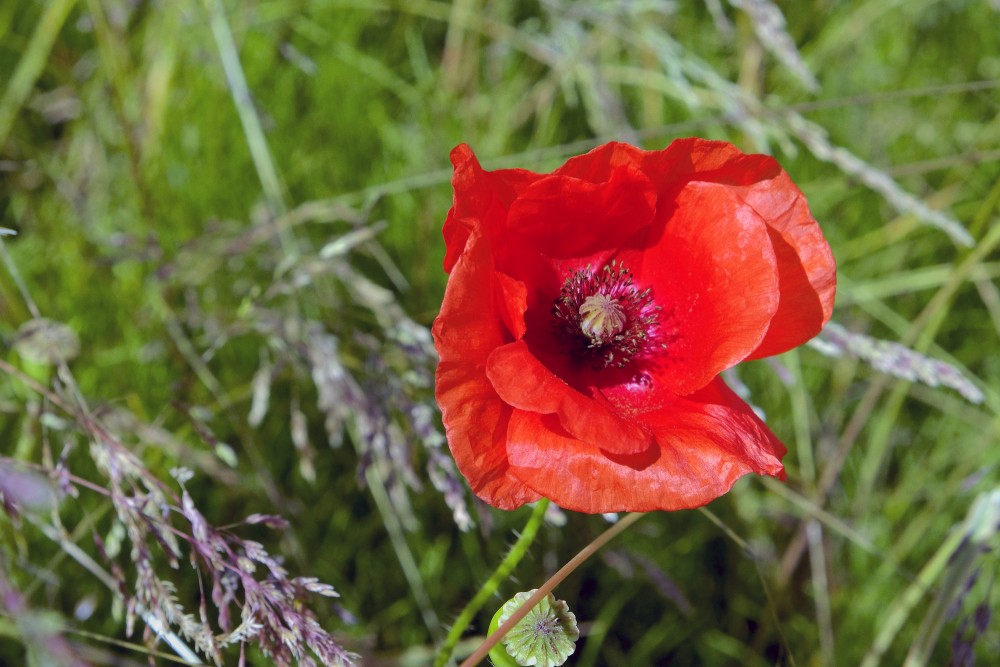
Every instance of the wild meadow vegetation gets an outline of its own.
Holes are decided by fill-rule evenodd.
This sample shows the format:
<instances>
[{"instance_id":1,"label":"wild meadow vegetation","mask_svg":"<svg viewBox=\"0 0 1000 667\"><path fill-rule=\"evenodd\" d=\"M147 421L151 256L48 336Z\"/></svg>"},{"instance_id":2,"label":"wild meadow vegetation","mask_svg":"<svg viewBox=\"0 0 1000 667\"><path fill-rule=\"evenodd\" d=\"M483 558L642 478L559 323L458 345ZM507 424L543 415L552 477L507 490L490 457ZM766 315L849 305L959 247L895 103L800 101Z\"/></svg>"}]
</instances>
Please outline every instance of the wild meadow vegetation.
<instances>
[{"instance_id":1,"label":"wild meadow vegetation","mask_svg":"<svg viewBox=\"0 0 1000 667\"><path fill-rule=\"evenodd\" d=\"M659 149L678 137L695 135L774 155L806 195L838 262L838 295L832 322L814 343L776 358L743 364L727 376L788 446L786 483L750 476L704 510L646 514L555 589L577 617L581 634L571 665L988 665L1000 652L1000 382L1000 3L983 0L848 0L843 2L542 0L509 2L414 0L21 0L0 3L0 225L17 233L0 238L0 665L303 664L429 665L453 621L505 556L532 510L496 511L474 499L449 455L432 389L436 358L429 331L444 292L442 222L451 203L449 149L466 141L489 169L516 166L544 172L609 139ZM608 526L610 518L550 510L526 557L477 616L455 652L459 660L480 643L496 608L517 593L535 588Z\"/></svg>"}]
</instances>

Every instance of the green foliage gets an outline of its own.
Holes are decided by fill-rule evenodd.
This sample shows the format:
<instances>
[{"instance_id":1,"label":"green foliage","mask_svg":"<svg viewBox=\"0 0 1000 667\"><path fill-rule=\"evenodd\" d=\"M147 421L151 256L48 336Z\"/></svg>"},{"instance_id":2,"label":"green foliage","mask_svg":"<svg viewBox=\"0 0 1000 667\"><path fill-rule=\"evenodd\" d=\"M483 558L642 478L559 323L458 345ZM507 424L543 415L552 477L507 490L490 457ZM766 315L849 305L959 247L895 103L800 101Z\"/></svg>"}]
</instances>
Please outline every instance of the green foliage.
<instances>
[{"instance_id":1,"label":"green foliage","mask_svg":"<svg viewBox=\"0 0 1000 667\"><path fill-rule=\"evenodd\" d=\"M694 3L281 0L238 2L69 0L0 3L0 224L19 233L0 240L0 334L5 344L0 391L0 489L56 495L56 506L25 504L0 516L0 664L71 664L76 651L90 664L145 664L147 650L177 655L127 603L137 586L127 512L114 503L112 476L100 456L132 456L150 477L123 477L128 495L161 486L170 525L188 535L194 528L172 469L190 468L186 494L211 527L227 527L254 513L283 515L291 524L280 533L254 523L232 528L238 539L260 541L291 573L333 584L341 598L302 600L343 647L386 664L427 665L446 628L491 573L527 516L473 506L474 531L459 531L466 500L436 433L425 334L443 294L441 224L449 204L448 151L459 142L471 143L487 167L545 169L612 137L659 148L676 136L696 134L775 154L804 191L839 260L838 324L950 364L982 390L982 401L878 371L844 351L829 357L810 347L738 370L771 427L789 446L787 484L745 480L707 511L648 516L558 588L582 626L573 665L961 664L966 649L983 660L1000 653L1000 629L981 611L998 609L996 491L1000 485L1000 259L1000 35L996 2L866 0L782 3L786 28L759 19L771 2ZM570 515L564 527L546 526L501 596L533 588L606 526L600 517ZM160 540L149 534L150 563L196 618L211 568L194 573L184 537L176 570ZM79 337L79 350L61 369L23 355L24 325L42 316L66 325ZM798 59L816 77L816 90L790 65ZM215 634L224 633L211 602L205 611ZM494 610L484 609L474 630L483 634ZM225 664L236 664L238 647L220 648ZM249 642L249 660L264 665L260 645Z\"/></svg>"}]
</instances>

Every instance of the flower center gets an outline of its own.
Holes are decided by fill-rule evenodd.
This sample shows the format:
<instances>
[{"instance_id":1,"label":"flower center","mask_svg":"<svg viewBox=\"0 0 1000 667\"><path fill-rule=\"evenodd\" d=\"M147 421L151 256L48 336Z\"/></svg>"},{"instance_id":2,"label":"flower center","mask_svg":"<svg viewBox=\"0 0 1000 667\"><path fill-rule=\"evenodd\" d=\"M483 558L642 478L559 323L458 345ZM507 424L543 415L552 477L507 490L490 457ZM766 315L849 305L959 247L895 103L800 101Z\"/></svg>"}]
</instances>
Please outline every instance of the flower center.
<instances>
[{"instance_id":1,"label":"flower center","mask_svg":"<svg viewBox=\"0 0 1000 667\"><path fill-rule=\"evenodd\" d=\"M557 331L566 343L570 354L592 360L596 369L612 367L622 368L652 347L665 347L657 339L660 307L654 304L650 288L640 291L634 286L631 272L615 260L595 273L590 267L574 272L565 280L552 310Z\"/></svg>"},{"instance_id":2,"label":"flower center","mask_svg":"<svg viewBox=\"0 0 1000 667\"><path fill-rule=\"evenodd\" d=\"M625 328L626 318L624 309L617 299L612 298L600 293L587 297L579 309L581 331L591 340L593 345L603 345L609 342Z\"/></svg>"}]
</instances>

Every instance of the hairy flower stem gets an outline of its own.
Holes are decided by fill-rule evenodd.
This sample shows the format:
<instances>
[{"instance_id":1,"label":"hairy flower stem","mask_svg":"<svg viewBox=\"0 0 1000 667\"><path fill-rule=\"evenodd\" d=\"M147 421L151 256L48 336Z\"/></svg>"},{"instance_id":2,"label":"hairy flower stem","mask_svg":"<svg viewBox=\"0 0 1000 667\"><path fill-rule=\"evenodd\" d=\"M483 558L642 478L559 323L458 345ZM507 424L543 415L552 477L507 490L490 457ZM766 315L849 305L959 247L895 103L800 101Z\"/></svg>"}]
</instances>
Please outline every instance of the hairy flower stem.
<instances>
[{"instance_id":1,"label":"hairy flower stem","mask_svg":"<svg viewBox=\"0 0 1000 667\"><path fill-rule=\"evenodd\" d=\"M496 644L550 592L587 559L612 539L637 521L644 513L634 512L628 514L585 547L550 578L522 605L481 644L466 660L461 663L460 667L473 667L485 658Z\"/></svg>"},{"instance_id":2,"label":"hairy flower stem","mask_svg":"<svg viewBox=\"0 0 1000 667\"><path fill-rule=\"evenodd\" d=\"M448 662L462 634L482 607L494 594L502 583L511 573L527 552L541 525L546 510L551 502L543 497L537 503L519 538L504 559L474 597L461 612L451 629L435 659L434 667L444 667ZM533 600L529 606L525 605L527 611L536 604L538 600Z\"/></svg>"}]
</instances>

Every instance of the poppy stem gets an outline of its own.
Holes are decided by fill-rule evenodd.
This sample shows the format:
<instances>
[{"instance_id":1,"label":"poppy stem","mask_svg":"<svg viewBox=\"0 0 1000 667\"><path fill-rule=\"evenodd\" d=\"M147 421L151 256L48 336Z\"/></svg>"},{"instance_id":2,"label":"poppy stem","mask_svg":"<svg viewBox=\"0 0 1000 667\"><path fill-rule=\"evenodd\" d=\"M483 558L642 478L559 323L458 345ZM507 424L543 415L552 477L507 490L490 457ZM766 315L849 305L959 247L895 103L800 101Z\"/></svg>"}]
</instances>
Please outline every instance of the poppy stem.
<instances>
[{"instance_id":1,"label":"poppy stem","mask_svg":"<svg viewBox=\"0 0 1000 667\"><path fill-rule=\"evenodd\" d=\"M644 513L634 512L627 515L600 535L584 548L551 577L502 624L462 663L459 667L473 667L486 657L491 649L525 616L549 593L582 563L612 539L637 521Z\"/></svg>"},{"instance_id":2,"label":"poppy stem","mask_svg":"<svg viewBox=\"0 0 1000 667\"><path fill-rule=\"evenodd\" d=\"M533 511L521 534L504 559L470 602L464 608L451 628L433 663L434 667L444 667L448 662L465 629L470 625L474 617L488 600L493 596L501 584L511 573L529 549L541 525L546 510L551 502L547 499L543 498L537 502Z\"/></svg>"}]
</instances>

